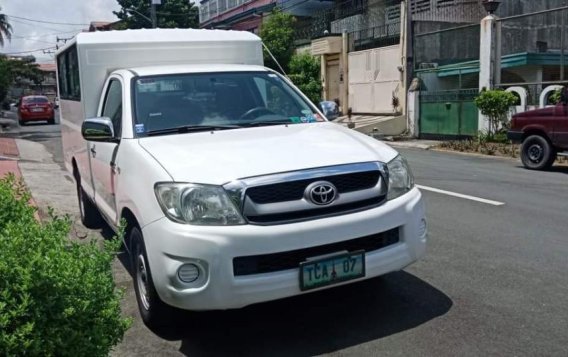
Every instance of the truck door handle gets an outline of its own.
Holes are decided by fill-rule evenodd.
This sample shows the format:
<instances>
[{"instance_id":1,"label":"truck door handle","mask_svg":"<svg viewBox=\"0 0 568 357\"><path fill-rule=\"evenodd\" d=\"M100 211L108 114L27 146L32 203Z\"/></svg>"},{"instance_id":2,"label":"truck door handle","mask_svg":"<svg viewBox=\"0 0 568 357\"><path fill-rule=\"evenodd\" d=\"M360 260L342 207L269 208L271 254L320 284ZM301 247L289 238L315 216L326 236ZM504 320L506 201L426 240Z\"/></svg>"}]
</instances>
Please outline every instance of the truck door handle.
<instances>
[{"instance_id":1,"label":"truck door handle","mask_svg":"<svg viewBox=\"0 0 568 357\"><path fill-rule=\"evenodd\" d=\"M96 156L96 151L95 146L92 146L90 149L91 154L93 158Z\"/></svg>"},{"instance_id":2,"label":"truck door handle","mask_svg":"<svg viewBox=\"0 0 568 357\"><path fill-rule=\"evenodd\" d=\"M115 175L120 173L120 169L117 167L116 163L112 162L110 163L111 171L114 175L115 173Z\"/></svg>"}]
</instances>

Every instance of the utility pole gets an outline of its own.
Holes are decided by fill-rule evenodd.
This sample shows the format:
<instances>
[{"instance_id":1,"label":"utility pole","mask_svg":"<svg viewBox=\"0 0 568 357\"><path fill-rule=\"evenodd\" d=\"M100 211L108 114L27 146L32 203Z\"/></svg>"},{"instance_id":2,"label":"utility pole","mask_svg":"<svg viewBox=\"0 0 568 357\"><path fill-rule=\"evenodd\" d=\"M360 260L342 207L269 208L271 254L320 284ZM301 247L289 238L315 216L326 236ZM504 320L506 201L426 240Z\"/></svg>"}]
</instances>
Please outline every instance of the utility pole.
<instances>
[{"instance_id":1,"label":"utility pole","mask_svg":"<svg viewBox=\"0 0 568 357\"><path fill-rule=\"evenodd\" d=\"M151 14L152 28L157 28L157 22L156 5L161 5L161 0L151 0Z\"/></svg>"},{"instance_id":2,"label":"utility pole","mask_svg":"<svg viewBox=\"0 0 568 357\"><path fill-rule=\"evenodd\" d=\"M65 44L66 44L66 42L72 39L73 39L73 37L65 38L61 38L57 36L56 39L56 41L57 43L62 42Z\"/></svg>"}]
</instances>

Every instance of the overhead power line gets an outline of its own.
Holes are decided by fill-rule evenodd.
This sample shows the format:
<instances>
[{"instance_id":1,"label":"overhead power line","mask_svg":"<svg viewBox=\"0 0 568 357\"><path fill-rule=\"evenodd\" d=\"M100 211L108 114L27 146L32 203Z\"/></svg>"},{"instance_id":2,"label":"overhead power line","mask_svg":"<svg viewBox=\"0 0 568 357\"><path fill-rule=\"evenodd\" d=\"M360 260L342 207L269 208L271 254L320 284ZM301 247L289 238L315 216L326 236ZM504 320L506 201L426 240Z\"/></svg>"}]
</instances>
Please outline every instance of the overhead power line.
<instances>
[{"instance_id":1,"label":"overhead power line","mask_svg":"<svg viewBox=\"0 0 568 357\"><path fill-rule=\"evenodd\" d=\"M72 23L58 22L48 21L33 19L22 17L12 15L4 14L8 17L33 22L51 24L61 25L80 26L88 26L91 24L79 23Z\"/></svg>"},{"instance_id":2,"label":"overhead power line","mask_svg":"<svg viewBox=\"0 0 568 357\"><path fill-rule=\"evenodd\" d=\"M15 39L13 37L12 40L18 40L29 41L43 43L49 44L53 44L55 42L53 41L47 41L35 39L18 38Z\"/></svg>"},{"instance_id":3,"label":"overhead power line","mask_svg":"<svg viewBox=\"0 0 568 357\"><path fill-rule=\"evenodd\" d=\"M0 54L6 55L10 55L21 54L37 52L43 51L52 50L56 48L55 46L51 46L51 47L44 48L31 50L26 51L10 52L2 53Z\"/></svg>"},{"instance_id":4,"label":"overhead power line","mask_svg":"<svg viewBox=\"0 0 568 357\"><path fill-rule=\"evenodd\" d=\"M66 34L75 33L79 32L81 30L72 30L74 31L57 32L46 34L34 36L20 36L12 35L11 38L14 39L26 39L30 40L33 39L46 37L50 36L54 36Z\"/></svg>"},{"instance_id":5,"label":"overhead power line","mask_svg":"<svg viewBox=\"0 0 568 357\"><path fill-rule=\"evenodd\" d=\"M43 25L31 23L16 19L10 19L10 22L18 23L19 24L29 26L37 29L38 28L46 29L52 31L56 31L60 32L62 30L61 29L50 27ZM78 28L77 31L80 31L84 28Z\"/></svg>"}]
</instances>

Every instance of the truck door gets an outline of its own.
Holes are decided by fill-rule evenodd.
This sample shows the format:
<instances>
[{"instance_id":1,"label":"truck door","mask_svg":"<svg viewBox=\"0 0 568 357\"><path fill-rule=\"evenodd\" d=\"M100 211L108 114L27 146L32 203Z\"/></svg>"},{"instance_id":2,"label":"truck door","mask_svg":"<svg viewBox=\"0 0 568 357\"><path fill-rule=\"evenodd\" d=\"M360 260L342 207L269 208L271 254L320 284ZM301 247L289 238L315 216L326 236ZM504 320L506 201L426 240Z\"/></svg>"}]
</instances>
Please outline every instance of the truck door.
<instances>
[{"instance_id":1,"label":"truck door","mask_svg":"<svg viewBox=\"0 0 568 357\"><path fill-rule=\"evenodd\" d=\"M99 142L89 142L89 149L91 161L91 167L95 191L95 202L101 212L112 222L116 222L116 202L115 198L116 168L115 161L118 150L119 144L115 143ZM110 78L104 90L104 101L99 108L99 116L110 118L113 124L115 136L121 138L123 101L123 87L121 79L117 76Z\"/></svg>"},{"instance_id":2,"label":"truck door","mask_svg":"<svg viewBox=\"0 0 568 357\"><path fill-rule=\"evenodd\" d=\"M568 105L564 104L559 104L556 108L556 117L554 123L554 141L555 145L564 149L568 149Z\"/></svg>"}]
</instances>

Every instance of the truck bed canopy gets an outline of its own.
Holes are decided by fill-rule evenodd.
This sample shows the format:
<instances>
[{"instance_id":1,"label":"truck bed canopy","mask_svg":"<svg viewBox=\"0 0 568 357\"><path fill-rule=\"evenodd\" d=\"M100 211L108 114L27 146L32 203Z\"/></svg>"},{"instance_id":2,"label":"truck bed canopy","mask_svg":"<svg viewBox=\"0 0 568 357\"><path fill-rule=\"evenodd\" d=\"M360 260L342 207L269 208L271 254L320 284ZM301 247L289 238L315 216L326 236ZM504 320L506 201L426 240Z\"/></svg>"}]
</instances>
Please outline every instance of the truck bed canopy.
<instances>
[{"instance_id":1,"label":"truck bed canopy","mask_svg":"<svg viewBox=\"0 0 568 357\"><path fill-rule=\"evenodd\" d=\"M96 116L100 97L105 81L109 74L118 69L127 69L135 67L180 64L236 64L263 65L262 46L260 38L250 32L238 31L183 29L142 29L138 30L113 31L81 33L57 53L58 58L62 54L76 48L79 68L81 94L80 99L83 105L84 114L87 118Z\"/></svg>"}]
</instances>

